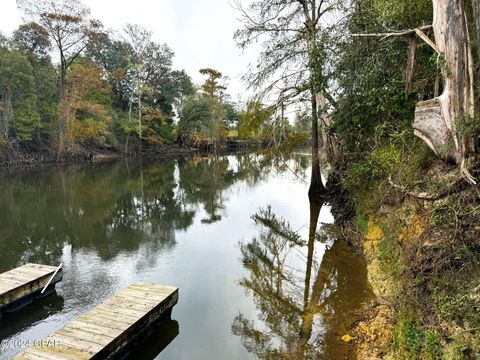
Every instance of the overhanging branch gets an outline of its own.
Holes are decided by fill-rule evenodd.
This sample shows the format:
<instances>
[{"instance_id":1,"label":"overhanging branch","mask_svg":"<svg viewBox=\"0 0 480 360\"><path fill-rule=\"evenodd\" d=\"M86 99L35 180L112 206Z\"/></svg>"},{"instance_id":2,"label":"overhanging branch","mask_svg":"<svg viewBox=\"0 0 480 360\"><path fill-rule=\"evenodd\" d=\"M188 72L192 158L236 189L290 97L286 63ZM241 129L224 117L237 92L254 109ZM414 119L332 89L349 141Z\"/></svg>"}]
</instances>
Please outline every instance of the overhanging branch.
<instances>
[{"instance_id":1,"label":"overhanging branch","mask_svg":"<svg viewBox=\"0 0 480 360\"><path fill-rule=\"evenodd\" d=\"M414 29L412 29L399 32L381 33L359 33L351 34L352 37L380 37L384 39L391 37L397 37L406 36L414 34L418 36L434 50L437 54L441 54L438 48L435 44L423 31L432 29L434 27L431 25L425 25Z\"/></svg>"},{"instance_id":2,"label":"overhanging branch","mask_svg":"<svg viewBox=\"0 0 480 360\"><path fill-rule=\"evenodd\" d=\"M418 30L422 31L431 29L434 27L431 25L426 25L413 29L398 32L380 33L355 33L350 35L353 37L380 37L385 38L397 36L403 36L410 35L414 33Z\"/></svg>"}]
</instances>

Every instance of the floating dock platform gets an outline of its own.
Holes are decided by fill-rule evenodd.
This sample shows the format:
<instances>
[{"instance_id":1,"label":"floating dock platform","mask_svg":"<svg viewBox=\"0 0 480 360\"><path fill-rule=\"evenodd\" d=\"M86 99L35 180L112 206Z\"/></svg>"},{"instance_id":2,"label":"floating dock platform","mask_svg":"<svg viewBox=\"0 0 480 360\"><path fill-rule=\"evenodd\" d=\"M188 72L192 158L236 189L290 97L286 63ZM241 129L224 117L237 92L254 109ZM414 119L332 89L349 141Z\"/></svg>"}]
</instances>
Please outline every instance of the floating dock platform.
<instances>
[{"instance_id":1,"label":"floating dock platform","mask_svg":"<svg viewBox=\"0 0 480 360\"><path fill-rule=\"evenodd\" d=\"M43 297L49 294L55 290L55 284L62 279L62 270L60 269L52 280L43 294L41 292L48 283L57 270L57 267L29 263L25 265L0 274L0 319L4 313L14 311L33 302L37 298Z\"/></svg>"},{"instance_id":2,"label":"floating dock platform","mask_svg":"<svg viewBox=\"0 0 480 360\"><path fill-rule=\"evenodd\" d=\"M142 283L135 283L104 302L85 314L78 317L56 332L41 340L13 359L21 360L59 360L74 359L78 360L89 359L120 359L129 353L133 345L141 341L154 331L157 325L170 319L172 308L178 301L178 288Z\"/></svg>"}]
</instances>

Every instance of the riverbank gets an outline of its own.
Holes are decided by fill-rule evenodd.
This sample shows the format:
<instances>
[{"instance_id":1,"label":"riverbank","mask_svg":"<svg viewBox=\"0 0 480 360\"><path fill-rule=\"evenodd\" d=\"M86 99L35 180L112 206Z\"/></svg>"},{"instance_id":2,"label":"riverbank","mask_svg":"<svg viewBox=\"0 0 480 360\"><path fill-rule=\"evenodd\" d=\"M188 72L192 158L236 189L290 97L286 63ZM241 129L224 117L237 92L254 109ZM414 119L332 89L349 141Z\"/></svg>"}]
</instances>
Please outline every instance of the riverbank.
<instances>
[{"instance_id":1,"label":"riverbank","mask_svg":"<svg viewBox=\"0 0 480 360\"><path fill-rule=\"evenodd\" d=\"M0 168L6 169L28 167L43 164L53 163L72 164L107 160L116 158L136 156L154 156L160 159L167 159L183 155L195 153L196 149L184 146L162 144L143 146L142 151L130 152L126 153L122 150L112 147L85 147L78 145L74 147L70 147L60 159L57 158L57 153L50 147L42 147L38 144L20 143L4 143L0 148Z\"/></svg>"},{"instance_id":2,"label":"riverbank","mask_svg":"<svg viewBox=\"0 0 480 360\"><path fill-rule=\"evenodd\" d=\"M384 176L351 187L349 193L355 209L355 215L345 228L346 235L367 258L368 280L377 299L361 310L351 328L350 337L359 359L480 359L480 255L480 205L478 189L466 184L458 170L426 156L421 162L405 163L399 171L392 171Z\"/></svg>"}]
</instances>

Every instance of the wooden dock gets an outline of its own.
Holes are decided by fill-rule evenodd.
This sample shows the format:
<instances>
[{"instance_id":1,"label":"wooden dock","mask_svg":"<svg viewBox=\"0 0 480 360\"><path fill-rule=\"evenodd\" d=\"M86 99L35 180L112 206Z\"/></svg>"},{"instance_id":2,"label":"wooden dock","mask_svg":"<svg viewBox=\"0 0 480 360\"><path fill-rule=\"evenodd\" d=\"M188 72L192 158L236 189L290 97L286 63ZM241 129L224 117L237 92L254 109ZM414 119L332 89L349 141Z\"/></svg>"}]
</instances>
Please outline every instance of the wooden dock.
<instances>
[{"instance_id":1,"label":"wooden dock","mask_svg":"<svg viewBox=\"0 0 480 360\"><path fill-rule=\"evenodd\" d=\"M155 326L170 319L172 309L178 300L178 288L141 283L135 283L93 309L87 313L78 317L59 330L35 344L24 352L18 355L14 359L36 360L97 359L114 359L121 358L130 352L134 344L144 339L155 330Z\"/></svg>"},{"instance_id":2,"label":"wooden dock","mask_svg":"<svg viewBox=\"0 0 480 360\"><path fill-rule=\"evenodd\" d=\"M57 269L56 267L29 263L25 265L0 274L0 319L5 312L11 312L31 303L36 298L45 296L54 291L56 283L62 279L62 273L61 268L57 273L43 294L40 293L47 284Z\"/></svg>"},{"instance_id":3,"label":"wooden dock","mask_svg":"<svg viewBox=\"0 0 480 360\"><path fill-rule=\"evenodd\" d=\"M233 151L238 150L242 150L247 149L250 145L250 143L248 141L244 140L232 139L228 139L227 141L227 145L228 149Z\"/></svg>"}]
</instances>

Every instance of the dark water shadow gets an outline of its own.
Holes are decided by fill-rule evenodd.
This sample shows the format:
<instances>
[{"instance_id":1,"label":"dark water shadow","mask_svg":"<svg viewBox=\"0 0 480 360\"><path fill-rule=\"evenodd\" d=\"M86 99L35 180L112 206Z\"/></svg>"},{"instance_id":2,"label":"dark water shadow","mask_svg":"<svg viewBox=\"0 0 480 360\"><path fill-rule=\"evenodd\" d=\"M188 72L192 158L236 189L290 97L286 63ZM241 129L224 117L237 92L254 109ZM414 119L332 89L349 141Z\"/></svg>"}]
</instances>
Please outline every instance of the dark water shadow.
<instances>
[{"instance_id":1,"label":"dark water shadow","mask_svg":"<svg viewBox=\"0 0 480 360\"><path fill-rule=\"evenodd\" d=\"M46 319L50 316L62 310L64 306L64 299L55 292L41 299L37 299L32 303L12 313L5 313L0 320L0 340L5 339L26 329L37 323Z\"/></svg>"},{"instance_id":2,"label":"dark water shadow","mask_svg":"<svg viewBox=\"0 0 480 360\"><path fill-rule=\"evenodd\" d=\"M175 320L170 320L156 328L156 329L140 344L134 346L127 356L121 359L128 360L140 359L145 360L155 359L179 334L179 323Z\"/></svg>"}]
</instances>

